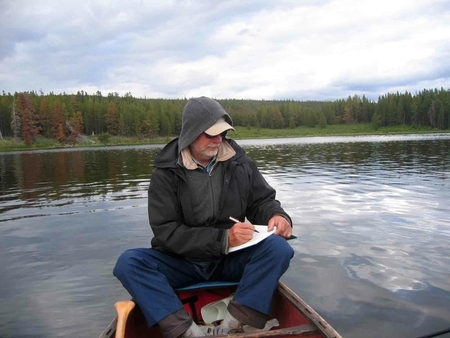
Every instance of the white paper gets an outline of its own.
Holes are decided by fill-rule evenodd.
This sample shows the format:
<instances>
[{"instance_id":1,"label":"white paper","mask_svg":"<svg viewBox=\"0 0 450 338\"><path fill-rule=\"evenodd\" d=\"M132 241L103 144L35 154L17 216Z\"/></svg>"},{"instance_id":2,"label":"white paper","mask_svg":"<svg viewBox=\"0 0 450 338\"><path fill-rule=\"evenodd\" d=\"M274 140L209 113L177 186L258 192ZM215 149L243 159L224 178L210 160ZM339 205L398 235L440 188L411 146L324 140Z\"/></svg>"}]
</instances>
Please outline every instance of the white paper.
<instances>
[{"instance_id":1,"label":"white paper","mask_svg":"<svg viewBox=\"0 0 450 338\"><path fill-rule=\"evenodd\" d=\"M255 229L256 230L260 232L254 232L253 237L251 240L243 244L229 248L229 253L232 252L246 248L256 244L260 242L271 235L275 232L275 227L272 231L268 232L267 229L268 227L264 225L254 225Z\"/></svg>"}]
</instances>

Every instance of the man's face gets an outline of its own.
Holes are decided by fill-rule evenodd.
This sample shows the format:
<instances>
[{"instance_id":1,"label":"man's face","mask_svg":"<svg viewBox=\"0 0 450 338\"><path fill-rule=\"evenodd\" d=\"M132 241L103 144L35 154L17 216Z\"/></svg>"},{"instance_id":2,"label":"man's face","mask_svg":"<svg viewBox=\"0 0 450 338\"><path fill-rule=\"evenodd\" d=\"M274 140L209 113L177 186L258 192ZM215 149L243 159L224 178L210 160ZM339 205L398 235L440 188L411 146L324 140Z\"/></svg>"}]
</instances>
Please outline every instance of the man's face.
<instances>
[{"instance_id":1,"label":"man's face","mask_svg":"<svg viewBox=\"0 0 450 338\"><path fill-rule=\"evenodd\" d=\"M215 136L210 136L202 132L193 143L189 146L191 154L195 159L203 165L207 165L210 161L213 156L217 155L218 151L223 139L223 133Z\"/></svg>"}]
</instances>

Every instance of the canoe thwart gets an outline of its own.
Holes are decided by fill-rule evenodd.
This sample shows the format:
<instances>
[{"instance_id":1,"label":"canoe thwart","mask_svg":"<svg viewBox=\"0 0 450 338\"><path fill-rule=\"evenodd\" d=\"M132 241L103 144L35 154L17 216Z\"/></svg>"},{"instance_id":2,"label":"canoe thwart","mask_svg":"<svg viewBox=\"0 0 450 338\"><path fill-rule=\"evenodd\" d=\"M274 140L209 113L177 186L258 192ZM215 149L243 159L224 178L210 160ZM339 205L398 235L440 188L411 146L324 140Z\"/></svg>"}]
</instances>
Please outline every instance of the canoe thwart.
<instances>
[{"instance_id":1,"label":"canoe thwart","mask_svg":"<svg viewBox=\"0 0 450 338\"><path fill-rule=\"evenodd\" d=\"M263 338L270 337L305 337L318 334L319 332L318 328L312 324L304 324L302 325L274 330L257 332L247 333L239 333L231 335L234 337L241 337L254 338L265 337ZM221 335L216 337L220 338L221 337L230 337L230 335Z\"/></svg>"}]
</instances>

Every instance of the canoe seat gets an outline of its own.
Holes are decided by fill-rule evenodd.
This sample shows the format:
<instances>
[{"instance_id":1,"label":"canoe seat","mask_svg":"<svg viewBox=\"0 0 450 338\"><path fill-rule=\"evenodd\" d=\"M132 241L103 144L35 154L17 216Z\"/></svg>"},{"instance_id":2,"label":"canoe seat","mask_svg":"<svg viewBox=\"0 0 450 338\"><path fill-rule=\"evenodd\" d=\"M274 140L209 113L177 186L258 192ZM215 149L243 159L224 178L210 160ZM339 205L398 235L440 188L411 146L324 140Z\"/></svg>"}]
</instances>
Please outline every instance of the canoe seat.
<instances>
[{"instance_id":1,"label":"canoe seat","mask_svg":"<svg viewBox=\"0 0 450 338\"><path fill-rule=\"evenodd\" d=\"M215 288L229 287L236 286L240 283L236 282L216 281L205 281L207 282L202 282L198 283L188 286L176 289L175 291L186 291L202 289Z\"/></svg>"}]
</instances>

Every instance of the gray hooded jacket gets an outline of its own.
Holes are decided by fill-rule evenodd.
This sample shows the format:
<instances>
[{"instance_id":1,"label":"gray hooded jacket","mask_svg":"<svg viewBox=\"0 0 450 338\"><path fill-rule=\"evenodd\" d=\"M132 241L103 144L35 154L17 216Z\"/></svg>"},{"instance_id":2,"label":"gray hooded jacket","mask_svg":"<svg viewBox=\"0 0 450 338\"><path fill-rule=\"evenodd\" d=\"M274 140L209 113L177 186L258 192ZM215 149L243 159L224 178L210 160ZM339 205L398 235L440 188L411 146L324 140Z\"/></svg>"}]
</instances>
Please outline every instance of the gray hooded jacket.
<instances>
[{"instance_id":1,"label":"gray hooded jacket","mask_svg":"<svg viewBox=\"0 0 450 338\"><path fill-rule=\"evenodd\" d=\"M180 160L188 149L186 149L200 134L212 126L221 116L232 126L231 118L219 103L206 97L201 97L189 100L185 107L180 137L168 143L157 156L155 160L155 169L152 175L148 192L148 209L150 225L153 231L152 247L166 253L191 259L198 259L206 261L214 261L226 254L227 230L235 223L229 220L230 215L241 220L247 219L254 224L267 224L270 218L277 214L290 219L276 198L276 192L265 180L252 160L246 155L244 150L231 139L224 138L217 157L218 165L221 165L219 182L211 182L212 186L221 185L213 218L205 222L198 222L195 210L193 194L197 194L197 191L192 191L192 178L193 170L201 170L187 167L184 161ZM206 175L205 180L217 180ZM207 269L206 273L212 273Z\"/></svg>"}]
</instances>

